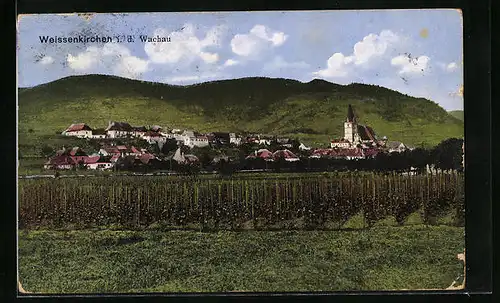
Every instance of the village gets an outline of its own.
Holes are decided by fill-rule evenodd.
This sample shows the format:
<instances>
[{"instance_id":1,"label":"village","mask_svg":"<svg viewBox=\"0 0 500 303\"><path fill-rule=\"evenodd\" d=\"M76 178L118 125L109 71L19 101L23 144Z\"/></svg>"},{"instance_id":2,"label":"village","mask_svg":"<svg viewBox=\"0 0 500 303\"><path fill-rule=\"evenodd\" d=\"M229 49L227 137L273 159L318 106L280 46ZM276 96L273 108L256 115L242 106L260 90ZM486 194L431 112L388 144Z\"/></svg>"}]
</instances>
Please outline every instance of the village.
<instances>
[{"instance_id":1,"label":"village","mask_svg":"<svg viewBox=\"0 0 500 303\"><path fill-rule=\"evenodd\" d=\"M200 157L190 152L193 148L204 149L222 149L228 147L238 148L242 151L246 150L245 160L263 160L267 162L283 161L288 162L297 162L304 158L316 159L320 158L354 160L373 158L380 153L400 153L414 148L397 141L389 141L385 136L379 139L371 127L357 122L353 107L349 105L347 111L347 115L344 125L344 137L331 140L329 148L312 148L292 138L258 134L240 134L224 132L200 133L192 130L168 129L158 125L147 126L133 126L126 122L109 121L107 128L94 129L85 123L71 124L61 135L97 141L101 144L99 150L91 154L79 147L64 147L45 163L44 168L54 170L87 169L96 170L125 169L136 166L168 167L172 168L172 162L178 165L196 165L200 163ZM150 146L156 146L156 152L150 148L124 144L128 140L138 139ZM228 162L235 160L225 155L211 158L212 163L223 161ZM175 148L167 155L161 152L166 145ZM168 162L170 166L161 165L162 162ZM252 150L244 149L243 146L250 146Z\"/></svg>"}]
</instances>

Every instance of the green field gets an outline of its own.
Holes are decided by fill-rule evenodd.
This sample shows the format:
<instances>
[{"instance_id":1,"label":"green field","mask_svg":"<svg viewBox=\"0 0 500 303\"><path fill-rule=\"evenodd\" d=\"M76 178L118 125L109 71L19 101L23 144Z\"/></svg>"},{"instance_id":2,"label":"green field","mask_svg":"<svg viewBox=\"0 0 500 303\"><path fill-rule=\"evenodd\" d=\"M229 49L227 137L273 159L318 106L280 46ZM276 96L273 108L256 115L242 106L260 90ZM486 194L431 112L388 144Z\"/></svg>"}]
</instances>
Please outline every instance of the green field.
<instances>
[{"instance_id":1,"label":"green field","mask_svg":"<svg viewBox=\"0 0 500 303\"><path fill-rule=\"evenodd\" d=\"M189 231L144 230L140 231L120 230L19 230L19 270L21 283L26 291L37 293L118 293L141 292L229 292L238 291L261 292L379 290L424 289L444 289L463 273L463 265L456 256L464 250L464 229L459 227L413 225L401 227L380 226L365 230L337 231L256 231L237 232L223 231L212 233Z\"/></svg>"}]
</instances>

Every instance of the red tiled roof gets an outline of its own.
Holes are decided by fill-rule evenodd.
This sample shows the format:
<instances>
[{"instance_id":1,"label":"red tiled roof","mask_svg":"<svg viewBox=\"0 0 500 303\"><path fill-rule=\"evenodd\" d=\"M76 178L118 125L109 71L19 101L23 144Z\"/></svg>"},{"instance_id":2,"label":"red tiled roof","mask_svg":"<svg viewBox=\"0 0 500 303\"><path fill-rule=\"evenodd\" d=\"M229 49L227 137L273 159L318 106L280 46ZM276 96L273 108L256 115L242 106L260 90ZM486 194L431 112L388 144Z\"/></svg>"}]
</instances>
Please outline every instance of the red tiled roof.
<instances>
[{"instance_id":1,"label":"red tiled roof","mask_svg":"<svg viewBox=\"0 0 500 303\"><path fill-rule=\"evenodd\" d=\"M56 166L63 165L74 165L76 164L74 160L70 157L65 155L60 155L52 158L45 164L48 165L52 165Z\"/></svg>"},{"instance_id":2,"label":"red tiled roof","mask_svg":"<svg viewBox=\"0 0 500 303\"><path fill-rule=\"evenodd\" d=\"M71 124L66 130L66 132L80 131L83 130L92 130L89 126L84 123L78 123L76 124Z\"/></svg>"},{"instance_id":3,"label":"red tiled roof","mask_svg":"<svg viewBox=\"0 0 500 303\"><path fill-rule=\"evenodd\" d=\"M84 158L84 163L87 164L91 164L96 163L100 160L100 156L96 155L98 156L92 156Z\"/></svg>"},{"instance_id":4,"label":"red tiled roof","mask_svg":"<svg viewBox=\"0 0 500 303\"><path fill-rule=\"evenodd\" d=\"M321 156L332 157L363 157L363 153L362 149L358 148L354 148L356 149L319 149L315 150L312 154L312 156L318 156L323 157Z\"/></svg>"},{"instance_id":5,"label":"red tiled roof","mask_svg":"<svg viewBox=\"0 0 500 303\"><path fill-rule=\"evenodd\" d=\"M363 157L363 153L362 149L358 148L354 148L356 149L341 149L338 151L337 152L337 156L342 157Z\"/></svg>"},{"instance_id":6,"label":"red tiled roof","mask_svg":"<svg viewBox=\"0 0 500 303\"><path fill-rule=\"evenodd\" d=\"M120 154L120 150L118 148L114 147L108 147L104 148L105 151L110 154Z\"/></svg>"},{"instance_id":7,"label":"red tiled roof","mask_svg":"<svg viewBox=\"0 0 500 303\"><path fill-rule=\"evenodd\" d=\"M273 155L269 150L265 149L261 149L257 151L257 156L261 158L272 158L273 156Z\"/></svg>"},{"instance_id":8,"label":"red tiled roof","mask_svg":"<svg viewBox=\"0 0 500 303\"><path fill-rule=\"evenodd\" d=\"M286 150L279 150L274 153L273 156L274 159L282 158L289 159L298 159L298 158L295 154L290 151L285 149Z\"/></svg>"},{"instance_id":9,"label":"red tiled roof","mask_svg":"<svg viewBox=\"0 0 500 303\"><path fill-rule=\"evenodd\" d=\"M273 157L273 153L266 149L260 149L251 154L246 157L247 159L254 158L270 159L274 158Z\"/></svg>"},{"instance_id":10,"label":"red tiled roof","mask_svg":"<svg viewBox=\"0 0 500 303\"><path fill-rule=\"evenodd\" d=\"M377 155L379 151L375 149L365 149L363 152L366 157L375 156Z\"/></svg>"}]
</instances>

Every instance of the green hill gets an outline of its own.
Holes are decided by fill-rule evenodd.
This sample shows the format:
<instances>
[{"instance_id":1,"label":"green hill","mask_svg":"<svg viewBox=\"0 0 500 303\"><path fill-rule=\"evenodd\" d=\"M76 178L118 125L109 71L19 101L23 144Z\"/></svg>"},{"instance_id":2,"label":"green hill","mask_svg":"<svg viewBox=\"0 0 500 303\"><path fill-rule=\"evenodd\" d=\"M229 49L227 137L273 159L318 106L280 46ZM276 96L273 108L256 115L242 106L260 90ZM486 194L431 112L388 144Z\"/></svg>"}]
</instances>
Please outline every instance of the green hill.
<instances>
[{"instance_id":1,"label":"green hill","mask_svg":"<svg viewBox=\"0 0 500 303\"><path fill-rule=\"evenodd\" d=\"M464 111L462 110L455 110L453 111L449 111L448 113L454 117L460 120L460 121L464 121Z\"/></svg>"},{"instance_id":2,"label":"green hill","mask_svg":"<svg viewBox=\"0 0 500 303\"><path fill-rule=\"evenodd\" d=\"M262 78L247 78L217 81L187 86L175 86L157 83L139 81L104 75L70 76L28 89L19 89L19 148L25 155L36 154L42 144L56 144L56 135L72 123L84 122L95 128L106 127L109 120L126 121L134 125L145 125L158 124L166 127L189 128L205 132L210 131L257 132L271 134L293 135L314 146L326 146L331 138L343 136L343 126L348 104L352 104L360 123L372 126L377 135L415 145L434 145L449 137L463 137L463 122L451 116L437 104L425 99L411 97L382 87L361 84L339 85L320 80L303 83L294 80Z\"/></svg>"}]
</instances>

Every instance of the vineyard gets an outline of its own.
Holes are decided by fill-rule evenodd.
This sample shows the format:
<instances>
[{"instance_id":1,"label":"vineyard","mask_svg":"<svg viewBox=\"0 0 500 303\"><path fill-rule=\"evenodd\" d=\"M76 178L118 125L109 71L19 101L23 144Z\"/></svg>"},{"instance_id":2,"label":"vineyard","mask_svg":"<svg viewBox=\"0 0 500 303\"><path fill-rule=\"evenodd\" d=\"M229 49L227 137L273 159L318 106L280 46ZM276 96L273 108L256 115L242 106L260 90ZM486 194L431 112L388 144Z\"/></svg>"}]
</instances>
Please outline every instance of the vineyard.
<instances>
[{"instance_id":1,"label":"vineyard","mask_svg":"<svg viewBox=\"0 0 500 303\"><path fill-rule=\"evenodd\" d=\"M123 177L34 180L19 180L19 228L29 228L40 226L62 227L67 226L79 227L120 225L130 227L138 227L159 224L182 227L195 225L202 229L224 229L237 230L245 228L263 229L280 224L282 229L292 228L285 223L301 221L303 229L321 229L328 225L340 229L346 221L361 213L366 228L389 216L393 216L402 225L408 216L419 211L425 224L435 224L436 219L450 213L454 214L456 225L464 226L464 176L460 173L443 173L435 175L416 175L408 176L397 174L348 173L316 175L301 174L269 177L263 174L257 177L223 179L216 177L205 178L156 176L152 177Z\"/></svg>"}]
</instances>

